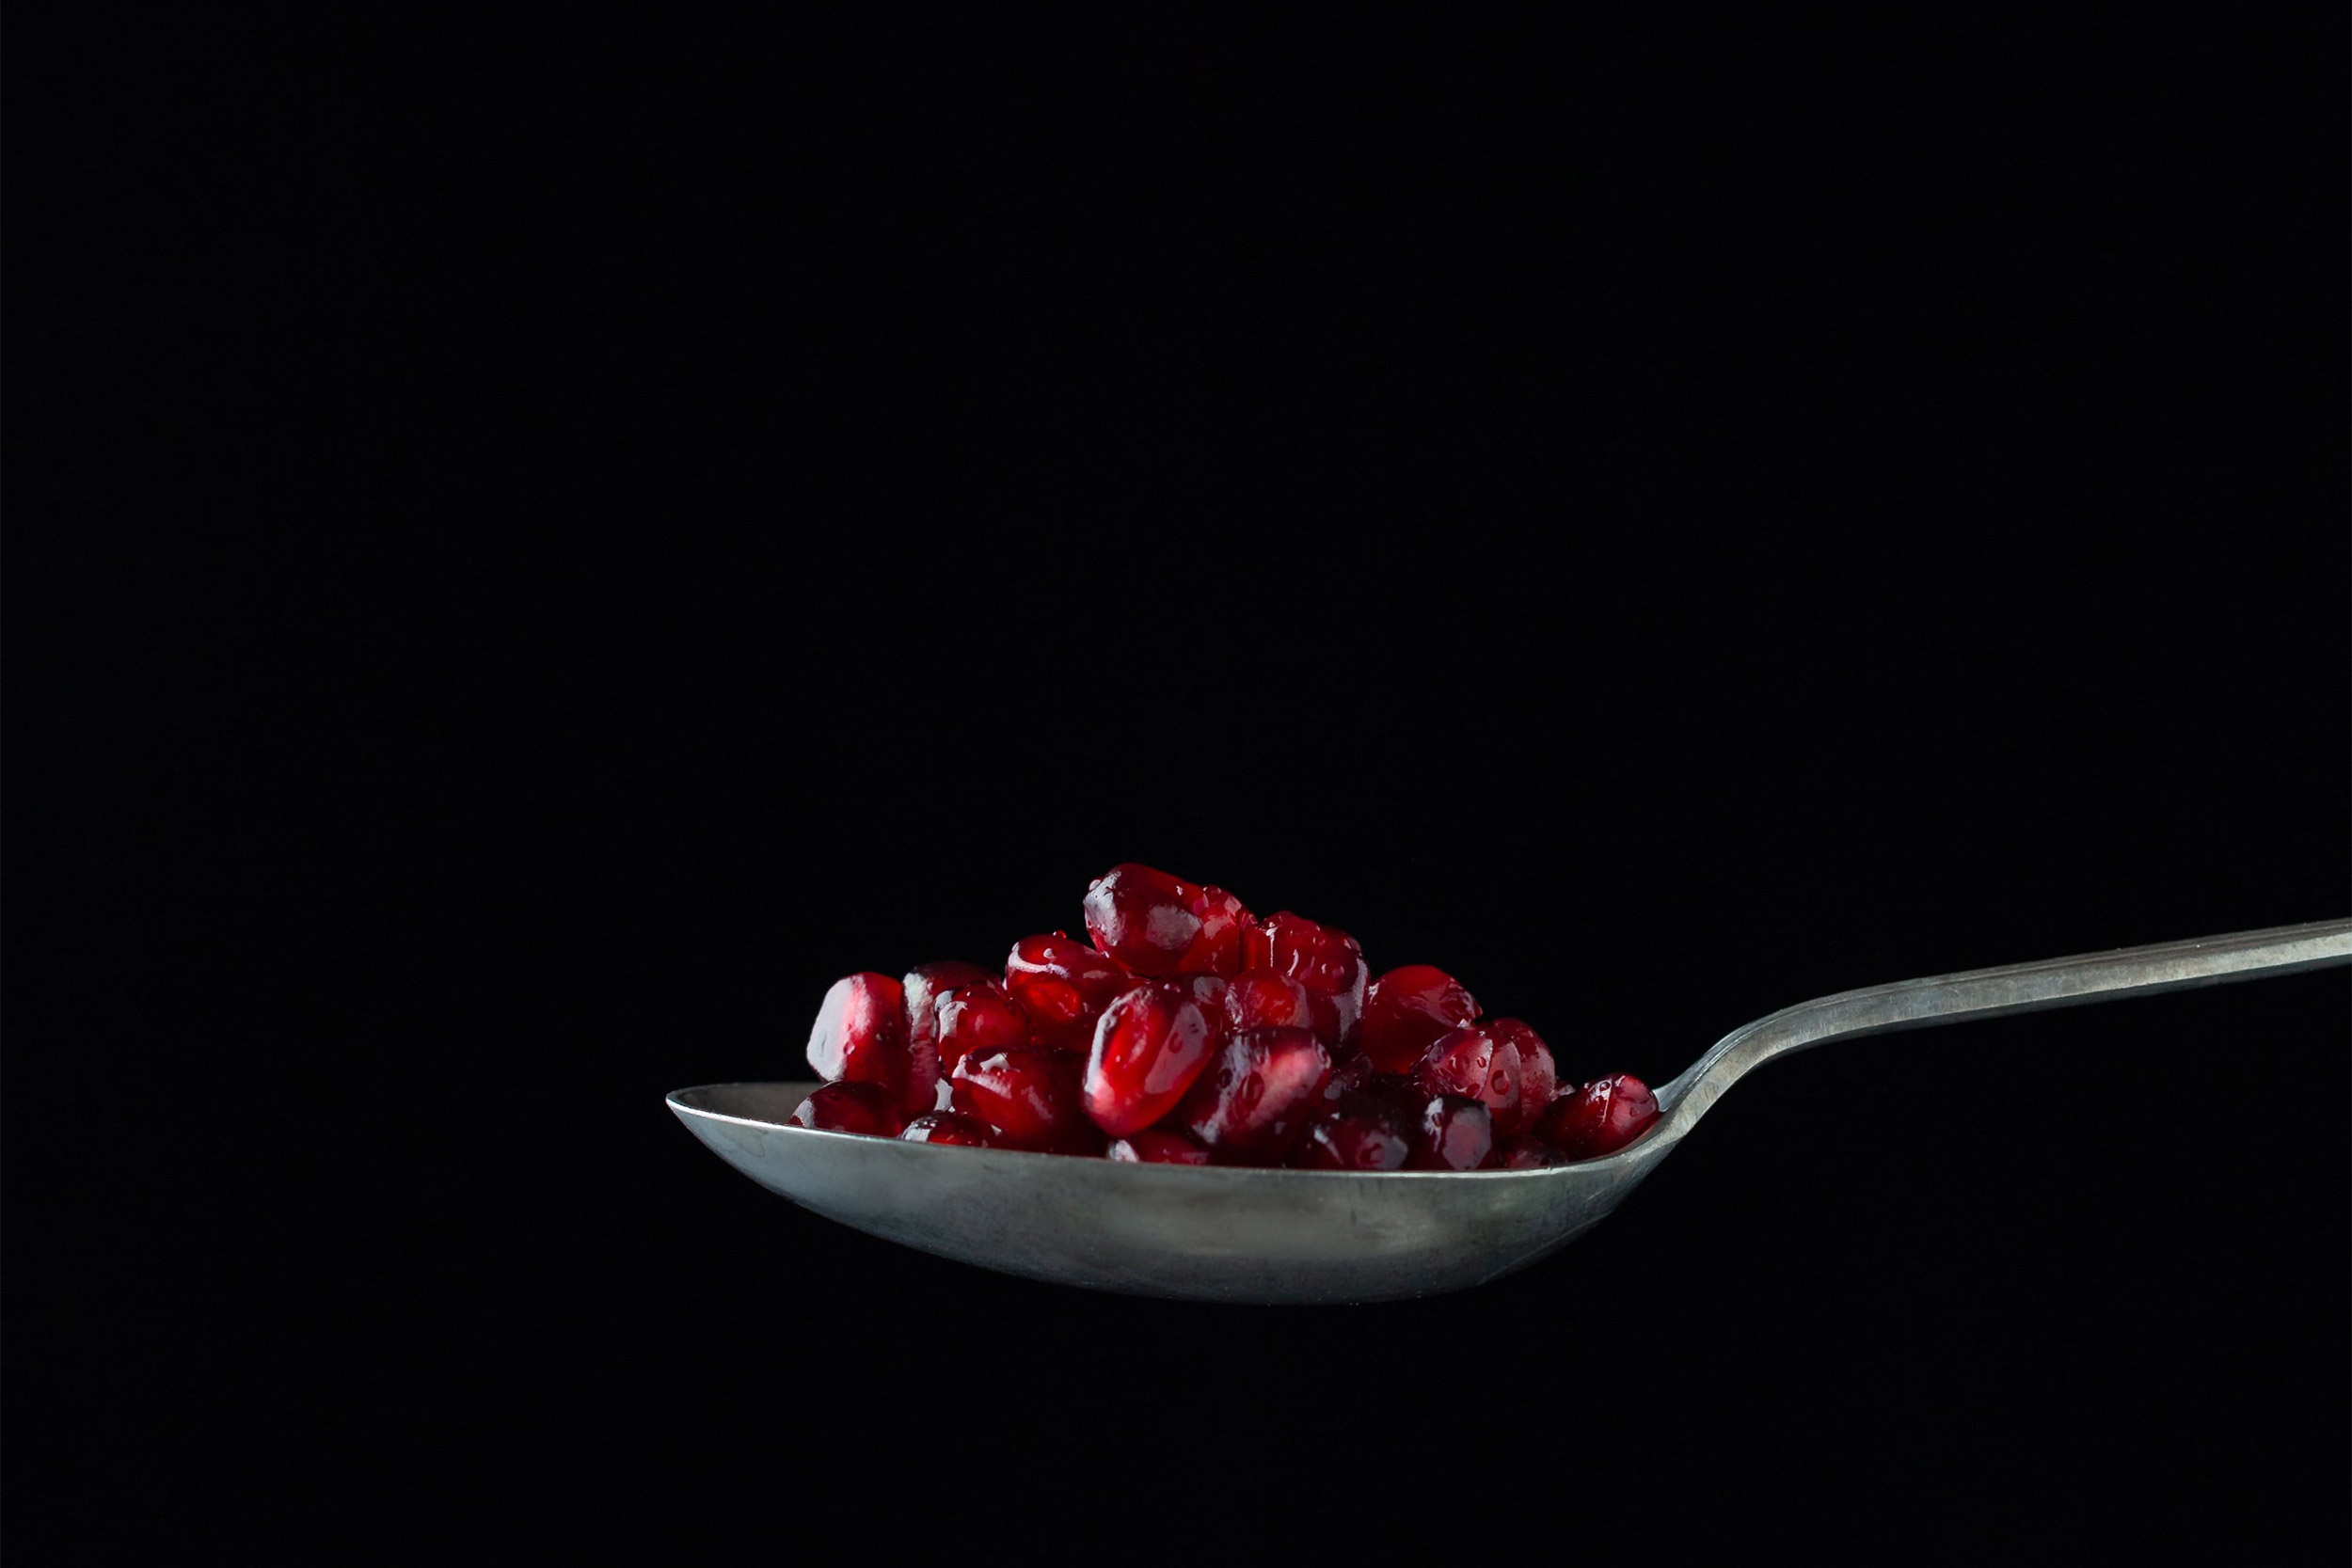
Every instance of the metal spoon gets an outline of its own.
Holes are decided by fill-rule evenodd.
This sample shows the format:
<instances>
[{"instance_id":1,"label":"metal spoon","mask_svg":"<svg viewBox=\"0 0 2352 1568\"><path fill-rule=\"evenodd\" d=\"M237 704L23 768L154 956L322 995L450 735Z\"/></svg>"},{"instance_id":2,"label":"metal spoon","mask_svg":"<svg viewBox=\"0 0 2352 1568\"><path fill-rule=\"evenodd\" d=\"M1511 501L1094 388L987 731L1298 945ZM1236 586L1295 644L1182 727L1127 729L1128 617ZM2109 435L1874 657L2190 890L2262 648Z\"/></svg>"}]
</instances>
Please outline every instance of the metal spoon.
<instances>
[{"instance_id":1,"label":"metal spoon","mask_svg":"<svg viewBox=\"0 0 2352 1568\"><path fill-rule=\"evenodd\" d=\"M1732 1032L1658 1092L1661 1118L1633 1145L1601 1159L1545 1170L1378 1174L1144 1164L869 1138L787 1125L812 1083L708 1085L670 1094L668 1105L705 1144L759 1184L842 1223L930 1252L1013 1275L1125 1293L1243 1303L1353 1303L1422 1296L1471 1287L1514 1272L1563 1246L1613 1211L1738 1079L1767 1060L1838 1038L2352 962L2352 920L2336 920L1905 981L1832 995L1777 1012Z\"/></svg>"}]
</instances>

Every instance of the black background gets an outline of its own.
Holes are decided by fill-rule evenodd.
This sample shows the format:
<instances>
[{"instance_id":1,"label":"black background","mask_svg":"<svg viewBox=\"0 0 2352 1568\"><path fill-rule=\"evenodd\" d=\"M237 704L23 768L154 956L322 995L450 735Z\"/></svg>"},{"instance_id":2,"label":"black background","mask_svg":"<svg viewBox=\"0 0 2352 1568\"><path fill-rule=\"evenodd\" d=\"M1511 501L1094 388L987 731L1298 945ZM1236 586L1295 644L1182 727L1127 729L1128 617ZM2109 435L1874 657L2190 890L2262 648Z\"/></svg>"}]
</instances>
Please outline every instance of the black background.
<instances>
[{"instance_id":1,"label":"black background","mask_svg":"<svg viewBox=\"0 0 2352 1568\"><path fill-rule=\"evenodd\" d=\"M103 1548L151 1534L311 1560L650 1547L680 1561L934 1550L1341 1552L1425 1528L1445 1551L1620 1555L1713 1537L1887 1552L1933 1535L2034 1551L2208 1541L2342 1557L2346 1525L2346 986L2335 973L1860 1042L1750 1079L1606 1227L1538 1268L1465 1296L1352 1310L1225 1310L1066 1292L909 1254L789 1209L712 1160L660 1104L682 1084L790 1075L825 984L1074 926L1087 878L1136 858L1347 927L1378 967L1431 960L1552 1039L1565 1074L1669 1077L1724 1030L1801 998L1878 980L2344 913L2348 851L2344 40L2115 13L2072 30L1478 37L1338 16L1232 33L1168 12L1022 38L900 18L820 39L597 12L505 34L182 8L84 11L55 35L12 25L8 94L8 1530Z\"/></svg>"}]
</instances>

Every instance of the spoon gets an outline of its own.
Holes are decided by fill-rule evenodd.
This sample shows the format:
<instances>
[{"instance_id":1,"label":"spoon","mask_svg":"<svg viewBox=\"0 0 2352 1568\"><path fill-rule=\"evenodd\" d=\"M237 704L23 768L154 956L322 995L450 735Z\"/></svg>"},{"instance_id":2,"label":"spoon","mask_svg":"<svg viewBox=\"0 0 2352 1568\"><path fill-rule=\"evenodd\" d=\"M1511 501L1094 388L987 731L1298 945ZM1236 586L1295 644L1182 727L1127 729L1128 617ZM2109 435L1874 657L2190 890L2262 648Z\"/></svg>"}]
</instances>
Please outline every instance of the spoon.
<instances>
[{"instance_id":1,"label":"spoon","mask_svg":"<svg viewBox=\"0 0 2352 1568\"><path fill-rule=\"evenodd\" d=\"M935 1254L1030 1278L1133 1294L1259 1304L1357 1303L1423 1296L1476 1286L1514 1272L1558 1249L1609 1215L1739 1078L1769 1060L1837 1038L2352 963L2352 918L2213 937L1912 980L1839 993L1782 1010L1731 1032L1657 1093L1661 1117L1633 1144L1604 1157L1560 1167L1514 1171L1362 1173L1138 1164L873 1138L788 1125L793 1109L818 1085L806 1083L719 1084L678 1089L668 1105L709 1148L761 1185L843 1224Z\"/></svg>"}]
</instances>

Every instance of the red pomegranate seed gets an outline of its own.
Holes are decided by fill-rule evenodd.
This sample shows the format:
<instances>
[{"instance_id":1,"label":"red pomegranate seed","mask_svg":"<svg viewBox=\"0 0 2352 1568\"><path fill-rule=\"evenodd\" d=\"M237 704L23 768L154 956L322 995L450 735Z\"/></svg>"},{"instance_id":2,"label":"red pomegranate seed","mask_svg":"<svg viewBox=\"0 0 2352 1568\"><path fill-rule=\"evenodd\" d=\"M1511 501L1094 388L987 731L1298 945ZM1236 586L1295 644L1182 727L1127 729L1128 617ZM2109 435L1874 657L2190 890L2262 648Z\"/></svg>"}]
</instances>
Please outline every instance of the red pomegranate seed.
<instances>
[{"instance_id":1,"label":"red pomegranate seed","mask_svg":"<svg viewBox=\"0 0 2352 1568\"><path fill-rule=\"evenodd\" d=\"M1082 1063L1073 1056L1033 1044L967 1053L949 1078L954 1111L997 1129L1004 1147L1038 1151L1100 1153L1104 1137L1085 1115L1081 1087Z\"/></svg>"},{"instance_id":2,"label":"red pomegranate seed","mask_svg":"<svg viewBox=\"0 0 2352 1568\"><path fill-rule=\"evenodd\" d=\"M1310 1117L1306 1132L1289 1163L1298 1168L1359 1171L1390 1171L1403 1168L1408 1159L1414 1122L1409 1108L1391 1096L1370 1090L1324 1104Z\"/></svg>"},{"instance_id":3,"label":"red pomegranate seed","mask_svg":"<svg viewBox=\"0 0 2352 1568\"><path fill-rule=\"evenodd\" d=\"M1328 1102L1343 1096L1377 1089L1387 1092L1408 1091L1410 1083L1403 1076L1380 1073L1368 1057L1359 1053L1348 1057L1339 1063L1326 1083L1322 1097Z\"/></svg>"},{"instance_id":4,"label":"red pomegranate seed","mask_svg":"<svg viewBox=\"0 0 2352 1568\"><path fill-rule=\"evenodd\" d=\"M944 994L959 986L997 978L991 972L970 963L949 960L920 965L908 973L901 981L907 1024L908 1080L902 1104L911 1117L930 1111L937 1102L943 1069L938 1059L936 1006Z\"/></svg>"},{"instance_id":5,"label":"red pomegranate seed","mask_svg":"<svg viewBox=\"0 0 2352 1568\"><path fill-rule=\"evenodd\" d=\"M1203 888L1148 866L1130 863L1118 865L1091 883L1084 900L1085 924L1095 947L1137 974L1159 978L1188 967L1210 968L1187 963L1187 957L1201 931L1207 898Z\"/></svg>"},{"instance_id":6,"label":"red pomegranate seed","mask_svg":"<svg viewBox=\"0 0 2352 1568\"><path fill-rule=\"evenodd\" d=\"M1477 1025L1455 1028L1430 1044L1412 1076L1415 1086L1425 1095L1465 1095L1481 1100L1488 1107L1495 1128L1518 1132L1520 1114L1520 1066L1516 1050Z\"/></svg>"},{"instance_id":7,"label":"red pomegranate seed","mask_svg":"<svg viewBox=\"0 0 2352 1568\"><path fill-rule=\"evenodd\" d=\"M921 964L907 974L902 982L911 1050L919 1054L926 1046L935 1046L937 1037L936 1008L941 997L961 987L1002 978L998 974L975 964L951 960Z\"/></svg>"},{"instance_id":8,"label":"red pomegranate seed","mask_svg":"<svg viewBox=\"0 0 2352 1568\"><path fill-rule=\"evenodd\" d=\"M1111 1142L1105 1156L1114 1162L1171 1164L1206 1166L1210 1162L1209 1151L1184 1133L1163 1129L1147 1129Z\"/></svg>"},{"instance_id":9,"label":"red pomegranate seed","mask_svg":"<svg viewBox=\"0 0 2352 1568\"><path fill-rule=\"evenodd\" d=\"M808 1041L806 1059L821 1078L832 1081L879 1084L902 1101L908 1090L911 1074L907 1053L907 1023L900 982L876 973L859 973L837 980L827 991Z\"/></svg>"},{"instance_id":10,"label":"red pomegranate seed","mask_svg":"<svg viewBox=\"0 0 2352 1568\"><path fill-rule=\"evenodd\" d=\"M1217 887L1205 888L1200 928L1186 955L1184 967L1231 977L1244 968L1244 933L1254 925L1254 917L1234 895Z\"/></svg>"},{"instance_id":11,"label":"red pomegranate seed","mask_svg":"<svg viewBox=\"0 0 2352 1568\"><path fill-rule=\"evenodd\" d=\"M1214 1034L1223 1033L1225 1026L1225 998L1230 983L1224 976L1211 973L1185 971L1171 977L1172 982L1184 988L1187 995L1200 1007Z\"/></svg>"},{"instance_id":12,"label":"red pomegranate seed","mask_svg":"<svg viewBox=\"0 0 2352 1568\"><path fill-rule=\"evenodd\" d=\"M1515 1018L1489 1019L1482 1025L1500 1044L1511 1046L1518 1052L1520 1065L1520 1109L1516 1131L1530 1129L1559 1092L1553 1057L1547 1045L1531 1026Z\"/></svg>"},{"instance_id":13,"label":"red pomegranate seed","mask_svg":"<svg viewBox=\"0 0 2352 1568\"><path fill-rule=\"evenodd\" d=\"M921 1116L909 1122L899 1135L903 1140L979 1148L993 1147L996 1141L990 1127L971 1117L952 1113L933 1113Z\"/></svg>"},{"instance_id":14,"label":"red pomegranate seed","mask_svg":"<svg viewBox=\"0 0 2352 1568\"><path fill-rule=\"evenodd\" d=\"M1620 1074L1592 1082L1555 1100L1536 1123L1533 1132L1571 1160L1596 1159L1630 1144L1660 1117L1655 1096L1637 1077Z\"/></svg>"},{"instance_id":15,"label":"red pomegranate seed","mask_svg":"<svg viewBox=\"0 0 2352 1568\"><path fill-rule=\"evenodd\" d=\"M1005 988L1026 1014L1035 1040L1057 1050L1083 1053L1090 1048L1095 1022L1115 997L1136 983L1135 975L1117 961L1060 932L1024 938L1009 954L1005 975Z\"/></svg>"},{"instance_id":16,"label":"red pomegranate seed","mask_svg":"<svg viewBox=\"0 0 2352 1568\"><path fill-rule=\"evenodd\" d=\"M956 1066L972 1049L990 1050L1031 1042L1026 1014L996 980L985 978L977 983L961 986L938 999L935 1011L939 1069L944 1074L952 1074Z\"/></svg>"},{"instance_id":17,"label":"red pomegranate seed","mask_svg":"<svg viewBox=\"0 0 2352 1568\"><path fill-rule=\"evenodd\" d=\"M1514 1169L1548 1168L1569 1163L1564 1156L1538 1138L1528 1134L1519 1134L1503 1139L1496 1145L1490 1164L1494 1168Z\"/></svg>"},{"instance_id":18,"label":"red pomegranate seed","mask_svg":"<svg viewBox=\"0 0 2352 1568\"><path fill-rule=\"evenodd\" d=\"M1287 911L1280 911L1244 930L1244 964L1250 969L1265 968L1300 982L1310 993L1316 1035L1336 1052L1351 1052L1356 1048L1367 989L1367 972L1359 944L1350 935Z\"/></svg>"},{"instance_id":19,"label":"red pomegranate seed","mask_svg":"<svg viewBox=\"0 0 2352 1568\"><path fill-rule=\"evenodd\" d=\"M1494 1147L1493 1122L1487 1106L1477 1099L1454 1095L1436 1095L1427 1101L1411 1141L1407 1165L1415 1169L1468 1171L1482 1167Z\"/></svg>"},{"instance_id":20,"label":"red pomegranate seed","mask_svg":"<svg viewBox=\"0 0 2352 1568\"><path fill-rule=\"evenodd\" d=\"M1461 984L1444 972L1428 965L1407 965L1388 971L1369 985L1363 1010L1360 1046L1381 1070L1403 1073L1411 1071L1431 1042L1451 1030L1470 1023L1480 1015L1476 1002Z\"/></svg>"},{"instance_id":21,"label":"red pomegranate seed","mask_svg":"<svg viewBox=\"0 0 2352 1568\"><path fill-rule=\"evenodd\" d=\"M1125 1136L1156 1123L1178 1104L1209 1060L1214 1035L1208 1019L1183 984L1160 980L1136 987L1118 997L1099 1019L1084 1085L1086 1113L1111 1136Z\"/></svg>"},{"instance_id":22,"label":"red pomegranate seed","mask_svg":"<svg viewBox=\"0 0 2352 1568\"><path fill-rule=\"evenodd\" d=\"M896 1137L905 1121L893 1090L883 1085L862 1082L838 1082L822 1085L801 1103L792 1114L792 1121L802 1127L881 1137Z\"/></svg>"},{"instance_id":23,"label":"red pomegranate seed","mask_svg":"<svg viewBox=\"0 0 2352 1568\"><path fill-rule=\"evenodd\" d=\"M1312 1027L1313 1016L1308 992L1302 984L1268 969L1254 969L1238 972L1227 987L1222 1003L1229 1027L1235 1031L1269 1027Z\"/></svg>"},{"instance_id":24,"label":"red pomegranate seed","mask_svg":"<svg viewBox=\"0 0 2352 1568\"><path fill-rule=\"evenodd\" d=\"M1327 1050L1309 1029L1276 1027L1236 1033L1227 1040L1209 1068L1200 1073L1176 1117L1219 1164L1278 1164L1290 1154L1332 1066Z\"/></svg>"}]
</instances>

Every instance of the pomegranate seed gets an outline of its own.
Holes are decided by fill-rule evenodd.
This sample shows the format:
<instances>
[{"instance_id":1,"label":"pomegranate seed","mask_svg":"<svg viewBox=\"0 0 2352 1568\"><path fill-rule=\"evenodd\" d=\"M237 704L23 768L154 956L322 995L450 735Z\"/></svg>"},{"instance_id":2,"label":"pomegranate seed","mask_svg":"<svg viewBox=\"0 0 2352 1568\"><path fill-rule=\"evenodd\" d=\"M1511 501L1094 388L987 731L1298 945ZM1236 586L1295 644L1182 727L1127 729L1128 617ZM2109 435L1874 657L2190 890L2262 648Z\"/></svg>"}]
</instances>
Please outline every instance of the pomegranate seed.
<instances>
[{"instance_id":1,"label":"pomegranate seed","mask_svg":"<svg viewBox=\"0 0 2352 1568\"><path fill-rule=\"evenodd\" d=\"M1005 975L1006 990L1026 1013L1035 1040L1057 1050L1082 1053L1089 1049L1096 1022L1114 998L1136 984L1136 977L1116 960L1059 932L1025 938L1010 951Z\"/></svg>"},{"instance_id":2,"label":"pomegranate seed","mask_svg":"<svg viewBox=\"0 0 2352 1568\"><path fill-rule=\"evenodd\" d=\"M997 1129L1003 1147L1046 1152L1101 1152L1104 1137L1085 1116L1081 1088L1082 1065L1075 1057L1032 1044L967 1053L949 1077L954 1111Z\"/></svg>"},{"instance_id":3,"label":"pomegranate seed","mask_svg":"<svg viewBox=\"0 0 2352 1568\"><path fill-rule=\"evenodd\" d=\"M1453 1095L1436 1095L1427 1101L1411 1143L1407 1164L1415 1169L1465 1171L1476 1169L1486 1163L1494 1147L1493 1122L1486 1104L1477 1099Z\"/></svg>"},{"instance_id":4,"label":"pomegranate seed","mask_svg":"<svg viewBox=\"0 0 2352 1568\"><path fill-rule=\"evenodd\" d=\"M901 981L907 1027L909 1075L903 1104L909 1115L919 1115L934 1105L942 1070L938 1058L936 1004L945 993L960 986L996 978L991 972L970 963L949 960L920 965L910 971Z\"/></svg>"},{"instance_id":5,"label":"pomegranate seed","mask_svg":"<svg viewBox=\"0 0 2352 1568\"><path fill-rule=\"evenodd\" d=\"M1200 1073L1177 1117L1220 1164L1274 1164L1281 1163L1295 1145L1331 1069L1329 1054L1311 1031L1298 1027L1275 1027L1236 1033L1226 1041L1212 1067Z\"/></svg>"},{"instance_id":6,"label":"pomegranate seed","mask_svg":"<svg viewBox=\"0 0 2352 1568\"><path fill-rule=\"evenodd\" d=\"M1138 1163L1274 1164L1354 1171L1533 1169L1604 1155L1631 1144L1660 1118L1655 1095L1630 1074L1564 1086L1549 1045L1520 1019L1480 1020L1478 1002L1454 977L1429 965L1404 965L1371 979L1359 944L1345 932L1283 910L1260 922L1232 893L1124 862L1090 883L1083 905L1092 946L1059 931L1025 938L1012 947L1001 978L971 963L919 964L898 982L876 972L846 975L828 990L806 1047L809 1064L828 1081L792 1113L802 1127L968 1146L1100 1155Z\"/></svg>"},{"instance_id":7,"label":"pomegranate seed","mask_svg":"<svg viewBox=\"0 0 2352 1568\"><path fill-rule=\"evenodd\" d=\"M1454 1029L1470 1023L1480 1015L1477 1004L1464 986L1444 972L1428 965L1406 965L1387 972L1370 984L1363 1009L1361 1047L1383 1071L1409 1073L1434 1040Z\"/></svg>"},{"instance_id":8,"label":"pomegranate seed","mask_svg":"<svg viewBox=\"0 0 2352 1568\"><path fill-rule=\"evenodd\" d=\"M1559 1093L1554 1060L1547 1045L1531 1026L1517 1019L1503 1018L1487 1021L1483 1026L1500 1044L1511 1046L1518 1052L1520 1065L1520 1110L1515 1131L1530 1129Z\"/></svg>"},{"instance_id":9,"label":"pomegranate seed","mask_svg":"<svg viewBox=\"0 0 2352 1568\"><path fill-rule=\"evenodd\" d=\"M860 973L837 980L827 991L808 1041L806 1059L821 1078L831 1081L879 1084L902 1101L912 1077L907 1055L907 1023L900 982L876 973Z\"/></svg>"},{"instance_id":10,"label":"pomegranate seed","mask_svg":"<svg viewBox=\"0 0 2352 1568\"><path fill-rule=\"evenodd\" d=\"M979 1148L993 1147L996 1140L988 1126L971 1117L952 1113L933 1113L921 1116L909 1122L899 1135L903 1140Z\"/></svg>"},{"instance_id":11,"label":"pomegranate seed","mask_svg":"<svg viewBox=\"0 0 2352 1568\"><path fill-rule=\"evenodd\" d=\"M951 1075L957 1064L973 1049L988 1050L1031 1043L1027 1017L998 981L985 978L978 982L959 987L938 999L935 1010L939 1071Z\"/></svg>"},{"instance_id":12,"label":"pomegranate seed","mask_svg":"<svg viewBox=\"0 0 2352 1568\"><path fill-rule=\"evenodd\" d=\"M1234 1031L1268 1027L1312 1027L1313 1016L1308 992L1301 983L1268 969L1253 969L1238 972L1228 986L1223 998L1224 1013L1230 1027Z\"/></svg>"},{"instance_id":13,"label":"pomegranate seed","mask_svg":"<svg viewBox=\"0 0 2352 1568\"><path fill-rule=\"evenodd\" d=\"M1254 925L1254 917L1234 895L1217 887L1205 888L1200 928L1186 955L1184 967L1231 977L1244 968L1244 933Z\"/></svg>"},{"instance_id":14,"label":"pomegranate seed","mask_svg":"<svg viewBox=\"0 0 2352 1568\"><path fill-rule=\"evenodd\" d=\"M911 1048L936 1042L936 1006L942 997L960 987L1001 978L999 974L978 965L952 960L919 965L906 974L902 982Z\"/></svg>"},{"instance_id":15,"label":"pomegranate seed","mask_svg":"<svg viewBox=\"0 0 2352 1568\"><path fill-rule=\"evenodd\" d=\"M1200 1007L1212 1029L1213 1034L1221 1034L1225 1028L1225 1000L1230 982L1223 976L1213 973L1185 971L1172 976L1172 982L1184 988L1188 996Z\"/></svg>"},{"instance_id":16,"label":"pomegranate seed","mask_svg":"<svg viewBox=\"0 0 2352 1568\"><path fill-rule=\"evenodd\" d=\"M1387 1092L1409 1091L1409 1082L1402 1076L1378 1072L1368 1056L1359 1053L1346 1058L1336 1066L1322 1093L1327 1101L1335 1101L1344 1095L1377 1089Z\"/></svg>"},{"instance_id":17,"label":"pomegranate seed","mask_svg":"<svg viewBox=\"0 0 2352 1568\"><path fill-rule=\"evenodd\" d=\"M1494 1168L1514 1169L1548 1168L1570 1163L1564 1156L1538 1138L1528 1134L1519 1134L1503 1139L1496 1145L1490 1164Z\"/></svg>"},{"instance_id":18,"label":"pomegranate seed","mask_svg":"<svg viewBox=\"0 0 2352 1568\"><path fill-rule=\"evenodd\" d=\"M1419 1091L1430 1095L1464 1095L1478 1099L1486 1105L1496 1128L1518 1132L1520 1113L1520 1066L1516 1050L1479 1026L1467 1026L1454 1029L1430 1044L1411 1078Z\"/></svg>"},{"instance_id":19,"label":"pomegranate seed","mask_svg":"<svg viewBox=\"0 0 2352 1568\"><path fill-rule=\"evenodd\" d=\"M1091 883L1084 900L1085 924L1095 947L1138 974L1156 977L1172 974L1189 966L1186 959L1201 931L1206 905L1205 889L1142 864L1128 863L1118 865Z\"/></svg>"},{"instance_id":20,"label":"pomegranate seed","mask_svg":"<svg viewBox=\"0 0 2352 1568\"><path fill-rule=\"evenodd\" d=\"M1409 1155L1414 1120L1408 1107L1391 1095L1369 1090L1325 1104L1310 1117L1306 1132L1290 1163L1299 1168L1361 1171L1388 1171L1403 1168Z\"/></svg>"},{"instance_id":21,"label":"pomegranate seed","mask_svg":"<svg viewBox=\"0 0 2352 1568\"><path fill-rule=\"evenodd\" d=\"M1105 1156L1114 1162L1171 1164L1206 1166L1210 1162L1210 1152L1184 1133L1162 1129L1146 1129L1111 1142Z\"/></svg>"},{"instance_id":22,"label":"pomegranate seed","mask_svg":"<svg viewBox=\"0 0 2352 1568\"><path fill-rule=\"evenodd\" d=\"M792 1121L802 1127L881 1137L897 1137L904 1122L895 1093L885 1085L863 1082L839 1082L824 1085L801 1102L792 1115Z\"/></svg>"},{"instance_id":23,"label":"pomegranate seed","mask_svg":"<svg viewBox=\"0 0 2352 1568\"><path fill-rule=\"evenodd\" d=\"M1161 980L1136 987L1116 999L1099 1020L1084 1083L1086 1111L1097 1125L1112 1136L1125 1136L1153 1124L1174 1108L1200 1075L1211 1053L1213 1031L1208 1020L1184 985Z\"/></svg>"},{"instance_id":24,"label":"pomegranate seed","mask_svg":"<svg viewBox=\"0 0 2352 1568\"><path fill-rule=\"evenodd\" d=\"M1594 1081L1553 1101L1534 1128L1534 1135L1549 1143L1570 1161L1597 1158L1629 1145L1659 1118L1659 1109L1654 1095L1639 1079L1625 1073Z\"/></svg>"},{"instance_id":25,"label":"pomegranate seed","mask_svg":"<svg viewBox=\"0 0 2352 1568\"><path fill-rule=\"evenodd\" d=\"M1367 989L1367 972L1359 944L1350 935L1287 911L1280 911L1244 930L1244 963L1248 969L1265 968L1300 982L1309 992L1316 1035L1335 1051L1353 1051L1357 1044Z\"/></svg>"}]
</instances>

